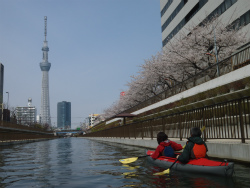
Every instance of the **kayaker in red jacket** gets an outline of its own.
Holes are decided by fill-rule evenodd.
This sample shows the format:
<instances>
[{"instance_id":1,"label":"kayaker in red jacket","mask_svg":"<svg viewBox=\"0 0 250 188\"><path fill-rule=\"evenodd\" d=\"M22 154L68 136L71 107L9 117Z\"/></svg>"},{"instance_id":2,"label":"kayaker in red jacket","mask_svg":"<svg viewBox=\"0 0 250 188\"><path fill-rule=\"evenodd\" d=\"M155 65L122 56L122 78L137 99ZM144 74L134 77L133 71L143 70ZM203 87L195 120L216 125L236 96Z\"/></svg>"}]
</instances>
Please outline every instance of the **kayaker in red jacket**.
<instances>
[{"instance_id":1,"label":"kayaker in red jacket","mask_svg":"<svg viewBox=\"0 0 250 188\"><path fill-rule=\"evenodd\" d=\"M197 127L195 127L190 130L191 137L189 137L186 145L181 155L177 157L180 162L185 163L189 162L190 159L200 158L204 158L208 156L206 154L208 150L206 144L201 137L201 130Z\"/></svg>"},{"instance_id":2,"label":"kayaker in red jacket","mask_svg":"<svg viewBox=\"0 0 250 188\"><path fill-rule=\"evenodd\" d=\"M151 156L154 159L156 159L160 157L160 156L175 157L174 155L174 151L178 151L183 149L182 148L181 144L177 144L176 142L169 140L168 141L168 136L163 132L159 132L157 135L157 141L159 145L158 146L155 151Z\"/></svg>"}]
</instances>

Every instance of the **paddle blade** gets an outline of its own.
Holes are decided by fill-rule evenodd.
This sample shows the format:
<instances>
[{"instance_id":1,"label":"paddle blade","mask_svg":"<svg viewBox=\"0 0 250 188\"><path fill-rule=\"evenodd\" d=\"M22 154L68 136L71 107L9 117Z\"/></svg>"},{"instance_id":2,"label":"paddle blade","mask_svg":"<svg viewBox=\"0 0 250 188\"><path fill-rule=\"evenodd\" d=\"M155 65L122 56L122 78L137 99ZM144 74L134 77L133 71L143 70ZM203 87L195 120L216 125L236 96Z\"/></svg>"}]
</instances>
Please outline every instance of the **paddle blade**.
<instances>
[{"instance_id":1,"label":"paddle blade","mask_svg":"<svg viewBox=\"0 0 250 188\"><path fill-rule=\"evenodd\" d=\"M126 176L131 176L129 177L134 176L138 176L134 173L136 172L126 172L122 174L122 175Z\"/></svg>"},{"instance_id":2,"label":"paddle blade","mask_svg":"<svg viewBox=\"0 0 250 188\"><path fill-rule=\"evenodd\" d=\"M205 126L203 126L201 130L202 133L205 129Z\"/></svg>"},{"instance_id":3,"label":"paddle blade","mask_svg":"<svg viewBox=\"0 0 250 188\"><path fill-rule=\"evenodd\" d=\"M133 158L120 159L119 161L124 164L132 163L133 162L137 160L139 158L137 157L131 157Z\"/></svg>"},{"instance_id":4,"label":"paddle blade","mask_svg":"<svg viewBox=\"0 0 250 188\"><path fill-rule=\"evenodd\" d=\"M161 172L155 173L152 175L160 175L169 174L170 173L170 169L168 169Z\"/></svg>"}]
</instances>

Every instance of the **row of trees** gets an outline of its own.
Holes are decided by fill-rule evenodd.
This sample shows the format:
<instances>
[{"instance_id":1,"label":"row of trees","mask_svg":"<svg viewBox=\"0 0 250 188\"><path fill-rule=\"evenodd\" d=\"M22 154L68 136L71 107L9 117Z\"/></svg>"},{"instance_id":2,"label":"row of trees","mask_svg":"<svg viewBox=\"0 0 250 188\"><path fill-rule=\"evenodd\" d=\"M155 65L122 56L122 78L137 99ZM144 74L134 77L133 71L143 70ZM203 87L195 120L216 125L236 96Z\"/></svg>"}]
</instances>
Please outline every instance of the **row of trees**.
<instances>
[{"instance_id":1,"label":"row of trees","mask_svg":"<svg viewBox=\"0 0 250 188\"><path fill-rule=\"evenodd\" d=\"M178 37L174 37L161 51L154 55L149 59L145 60L143 64L139 66L140 68L137 75L131 75L131 81L127 83L128 89L125 93L125 96L122 97L108 108L104 110L104 117L107 118L111 117L144 101L158 94L163 91L168 89L175 84L193 76L199 72L212 65L216 62L215 56L208 56L207 53L214 53L214 35L216 32L216 42L218 58L221 60L229 56L240 46L246 42L246 33L232 25L231 26L227 23L223 23L217 16L211 20L205 21L201 24L195 27L184 28L178 35Z\"/></svg>"}]
</instances>

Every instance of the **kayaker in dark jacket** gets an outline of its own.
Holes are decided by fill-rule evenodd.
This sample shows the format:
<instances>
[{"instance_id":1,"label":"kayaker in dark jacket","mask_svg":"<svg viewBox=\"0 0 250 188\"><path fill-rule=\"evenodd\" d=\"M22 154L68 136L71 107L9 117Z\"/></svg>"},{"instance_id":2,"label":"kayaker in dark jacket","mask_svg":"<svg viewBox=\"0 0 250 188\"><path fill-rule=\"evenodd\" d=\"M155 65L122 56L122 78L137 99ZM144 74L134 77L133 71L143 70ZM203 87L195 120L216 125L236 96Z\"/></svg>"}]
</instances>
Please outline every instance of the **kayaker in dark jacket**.
<instances>
[{"instance_id":1,"label":"kayaker in dark jacket","mask_svg":"<svg viewBox=\"0 0 250 188\"><path fill-rule=\"evenodd\" d=\"M181 144L177 144L176 142L168 140L168 136L163 132L159 132L157 135L157 141L159 145L158 146L155 151L151 156L154 159L156 159L160 157L160 156L175 157L174 151L178 151L183 149L182 148Z\"/></svg>"},{"instance_id":2,"label":"kayaker in dark jacket","mask_svg":"<svg viewBox=\"0 0 250 188\"><path fill-rule=\"evenodd\" d=\"M205 143L201 137L201 131L199 128L195 127L193 128L192 128L190 132L191 136L192 137L189 137L185 147L182 154L179 156L177 156L178 160L183 163L185 163L189 162L190 159L201 158L205 158L206 156L207 151L208 151L206 143Z\"/></svg>"}]
</instances>

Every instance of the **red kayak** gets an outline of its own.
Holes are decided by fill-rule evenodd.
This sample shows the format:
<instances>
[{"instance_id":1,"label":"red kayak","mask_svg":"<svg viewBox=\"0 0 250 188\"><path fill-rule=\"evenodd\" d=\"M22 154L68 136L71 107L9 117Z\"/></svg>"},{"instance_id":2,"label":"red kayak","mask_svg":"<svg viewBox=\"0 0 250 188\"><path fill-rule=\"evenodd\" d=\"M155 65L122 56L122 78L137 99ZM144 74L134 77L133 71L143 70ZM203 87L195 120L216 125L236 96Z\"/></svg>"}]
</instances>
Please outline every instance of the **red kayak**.
<instances>
[{"instance_id":1,"label":"red kayak","mask_svg":"<svg viewBox=\"0 0 250 188\"><path fill-rule=\"evenodd\" d=\"M206 158L202 158L198 159L191 159L188 163L184 164L178 161L172 166L171 170L175 170L185 172L208 174L231 177L233 175L234 169L234 163L232 162L222 162L210 160ZM170 167L176 160L176 158L173 158L162 156L155 160L152 157L148 156L148 160L152 163L156 165L166 169ZM147 155L152 155L154 151L147 150Z\"/></svg>"}]
</instances>

